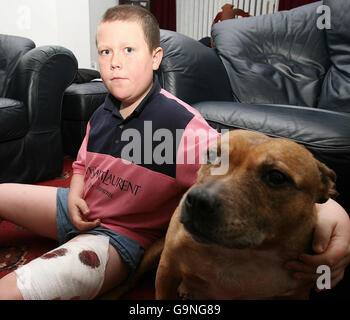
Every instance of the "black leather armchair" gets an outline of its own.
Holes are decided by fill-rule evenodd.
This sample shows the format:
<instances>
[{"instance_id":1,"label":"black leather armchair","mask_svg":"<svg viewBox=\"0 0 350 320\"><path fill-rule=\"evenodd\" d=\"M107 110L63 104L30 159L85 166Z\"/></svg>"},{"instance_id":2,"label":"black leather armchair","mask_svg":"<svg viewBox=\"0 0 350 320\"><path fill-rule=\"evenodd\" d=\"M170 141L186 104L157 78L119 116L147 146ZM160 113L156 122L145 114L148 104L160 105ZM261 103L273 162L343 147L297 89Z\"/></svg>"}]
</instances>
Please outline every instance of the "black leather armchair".
<instances>
[{"instance_id":1,"label":"black leather armchair","mask_svg":"<svg viewBox=\"0 0 350 320\"><path fill-rule=\"evenodd\" d=\"M198 109L208 122L217 129L235 129L240 128L258 131L274 137L285 137L304 145L319 159L337 172L337 189L340 195L336 200L350 212L350 42L349 34L350 24L350 2L346 0L325 0L291 10L269 15L223 21L213 27L212 33L215 49L209 48L197 41L175 32L161 30L161 45L164 50L164 56L159 73L162 87ZM316 10L322 4L330 6L332 15L332 29L318 29L317 24L318 14Z\"/></svg>"},{"instance_id":2,"label":"black leather armchair","mask_svg":"<svg viewBox=\"0 0 350 320\"><path fill-rule=\"evenodd\" d=\"M56 177L61 173L63 162L62 140L61 133L61 113L63 93L68 86L73 80L77 69L77 62L72 52L62 47L56 46L46 46L35 48L34 42L25 38L0 34L0 182L12 182L33 183L37 181Z\"/></svg>"}]
</instances>

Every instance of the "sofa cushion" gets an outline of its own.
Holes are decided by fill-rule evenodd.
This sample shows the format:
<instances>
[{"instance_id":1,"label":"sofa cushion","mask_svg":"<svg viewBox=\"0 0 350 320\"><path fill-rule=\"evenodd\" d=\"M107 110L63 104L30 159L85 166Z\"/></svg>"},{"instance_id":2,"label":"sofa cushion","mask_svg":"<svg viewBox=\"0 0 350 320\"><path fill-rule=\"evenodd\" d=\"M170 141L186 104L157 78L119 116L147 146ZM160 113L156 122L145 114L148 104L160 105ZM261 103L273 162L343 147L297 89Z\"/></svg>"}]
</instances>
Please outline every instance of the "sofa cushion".
<instances>
[{"instance_id":1,"label":"sofa cushion","mask_svg":"<svg viewBox=\"0 0 350 320\"><path fill-rule=\"evenodd\" d=\"M246 103L270 103L316 107L324 77L330 65L327 50L324 31L317 28L317 7L323 2L318 2L288 11L254 17L228 20L218 23L212 28L212 35L214 43L228 73L232 89L239 101Z\"/></svg>"},{"instance_id":2,"label":"sofa cushion","mask_svg":"<svg viewBox=\"0 0 350 320\"><path fill-rule=\"evenodd\" d=\"M0 142L8 141L18 139L24 137L28 131L29 127L27 110L24 106L22 102L16 100L4 98L0 98Z\"/></svg>"},{"instance_id":3,"label":"sofa cushion","mask_svg":"<svg viewBox=\"0 0 350 320\"><path fill-rule=\"evenodd\" d=\"M235 101L232 92L225 69L215 50L207 47L198 41L179 33L168 30L160 30L160 44L164 51L163 58L158 73L160 83L163 89L164 89L183 101L189 104L202 101L213 100Z\"/></svg>"},{"instance_id":4,"label":"sofa cushion","mask_svg":"<svg viewBox=\"0 0 350 320\"><path fill-rule=\"evenodd\" d=\"M329 6L331 15L331 29L326 29L326 36L330 59L332 64L325 78L322 91L318 105L319 107L336 111L350 112L350 27L350 0L324 0L324 4Z\"/></svg>"}]
</instances>

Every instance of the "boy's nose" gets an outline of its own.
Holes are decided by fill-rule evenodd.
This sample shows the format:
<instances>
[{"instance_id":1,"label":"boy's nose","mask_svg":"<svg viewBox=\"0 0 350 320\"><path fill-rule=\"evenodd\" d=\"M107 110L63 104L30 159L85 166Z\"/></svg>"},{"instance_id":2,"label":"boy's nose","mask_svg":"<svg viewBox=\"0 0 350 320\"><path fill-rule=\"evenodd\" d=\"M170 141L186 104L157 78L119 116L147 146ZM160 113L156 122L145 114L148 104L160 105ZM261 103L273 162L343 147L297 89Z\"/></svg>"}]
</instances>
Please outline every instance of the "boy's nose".
<instances>
[{"instance_id":1,"label":"boy's nose","mask_svg":"<svg viewBox=\"0 0 350 320\"><path fill-rule=\"evenodd\" d=\"M119 69L123 66L122 65L121 59L118 54L113 54L113 56L111 62L111 69L113 70L117 68Z\"/></svg>"}]
</instances>

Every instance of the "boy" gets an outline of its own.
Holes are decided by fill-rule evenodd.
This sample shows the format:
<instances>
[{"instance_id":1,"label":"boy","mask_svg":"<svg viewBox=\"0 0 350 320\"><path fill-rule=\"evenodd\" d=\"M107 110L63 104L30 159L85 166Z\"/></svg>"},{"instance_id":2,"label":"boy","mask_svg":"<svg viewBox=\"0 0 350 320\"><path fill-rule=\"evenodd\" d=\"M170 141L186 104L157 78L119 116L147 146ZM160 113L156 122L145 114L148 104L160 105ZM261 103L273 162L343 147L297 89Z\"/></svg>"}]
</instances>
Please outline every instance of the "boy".
<instances>
[{"instance_id":1,"label":"boy","mask_svg":"<svg viewBox=\"0 0 350 320\"><path fill-rule=\"evenodd\" d=\"M89 122L86 135L73 168L73 174L70 189L58 189L49 187L6 184L0 185L0 217L21 225L43 236L59 240L61 247L31 262L0 280L0 299L90 299L123 282L131 271L136 268L146 248L164 233L171 216L184 192L194 183L199 165L199 152L191 163L182 162L191 151L207 146L219 136L204 120L199 113L160 88L157 78L153 73L159 67L163 52L159 45L159 30L156 20L148 11L136 6L118 6L107 10L98 28L97 39L101 76L110 93L103 104L94 114ZM326 231L320 233L329 240L332 235L327 233L337 222L341 229L338 233L350 230L346 214L338 205L333 202L318 212L322 222L327 221ZM172 156L165 163L154 157L163 143L155 134L166 128L175 138L180 131L180 140L165 150ZM137 145L140 149L134 148L129 159L125 154L125 150L129 150L130 143L124 136L137 131L143 137ZM197 130L207 132L206 139L191 143L184 137ZM328 223L324 211L336 211L336 217ZM343 264L338 269L344 270L344 248L336 262ZM342 245L348 246L350 240L342 235Z\"/></svg>"}]
</instances>

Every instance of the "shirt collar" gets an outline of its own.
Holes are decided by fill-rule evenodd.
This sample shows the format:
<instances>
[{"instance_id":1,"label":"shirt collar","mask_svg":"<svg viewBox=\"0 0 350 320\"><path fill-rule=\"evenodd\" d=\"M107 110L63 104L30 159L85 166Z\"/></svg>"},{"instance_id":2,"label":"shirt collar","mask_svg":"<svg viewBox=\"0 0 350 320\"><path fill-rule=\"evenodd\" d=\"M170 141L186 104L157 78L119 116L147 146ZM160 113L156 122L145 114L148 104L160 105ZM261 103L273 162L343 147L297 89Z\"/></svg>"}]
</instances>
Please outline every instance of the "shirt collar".
<instances>
[{"instance_id":1,"label":"shirt collar","mask_svg":"<svg viewBox=\"0 0 350 320\"><path fill-rule=\"evenodd\" d=\"M148 93L139 104L133 112L128 118L131 117L138 116L144 109L147 104L147 103L152 97L160 92L161 88L158 78L157 74L153 74L153 85L151 89ZM106 97L104 105L104 109L110 111L115 116L119 118L124 119L123 118L120 113L120 106L121 102L117 99L110 93Z\"/></svg>"}]
</instances>

